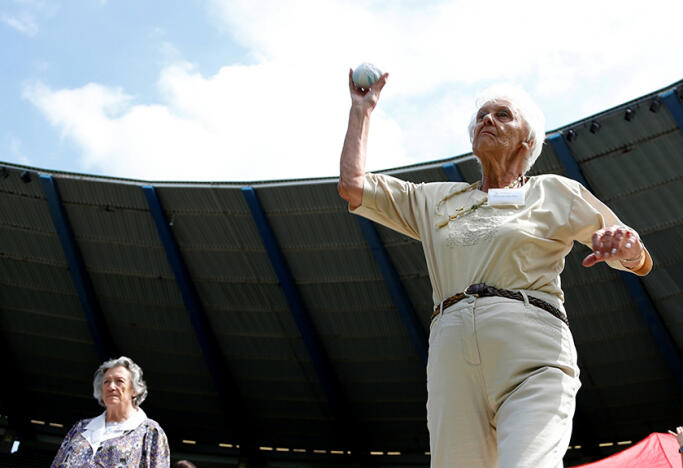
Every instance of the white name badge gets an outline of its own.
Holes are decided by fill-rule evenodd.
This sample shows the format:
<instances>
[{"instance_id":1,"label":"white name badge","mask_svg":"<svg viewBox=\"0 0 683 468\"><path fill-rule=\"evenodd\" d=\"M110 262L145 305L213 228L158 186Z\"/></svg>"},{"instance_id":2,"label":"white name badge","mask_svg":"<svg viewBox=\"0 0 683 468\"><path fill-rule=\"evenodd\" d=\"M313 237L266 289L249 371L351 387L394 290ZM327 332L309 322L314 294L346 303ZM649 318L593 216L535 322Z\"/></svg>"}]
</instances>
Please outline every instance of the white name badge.
<instances>
[{"instance_id":1,"label":"white name badge","mask_svg":"<svg viewBox=\"0 0 683 468\"><path fill-rule=\"evenodd\" d=\"M525 205L525 190L521 188L515 189L488 189L488 204L491 206Z\"/></svg>"}]
</instances>

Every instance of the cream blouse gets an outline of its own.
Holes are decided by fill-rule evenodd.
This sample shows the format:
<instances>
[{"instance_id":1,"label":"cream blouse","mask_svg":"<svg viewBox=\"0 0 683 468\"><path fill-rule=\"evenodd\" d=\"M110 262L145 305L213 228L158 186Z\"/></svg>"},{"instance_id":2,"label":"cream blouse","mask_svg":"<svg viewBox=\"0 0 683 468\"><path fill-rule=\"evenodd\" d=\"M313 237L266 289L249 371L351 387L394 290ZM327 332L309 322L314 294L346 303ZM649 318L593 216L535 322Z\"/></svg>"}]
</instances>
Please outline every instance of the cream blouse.
<instances>
[{"instance_id":1,"label":"cream blouse","mask_svg":"<svg viewBox=\"0 0 683 468\"><path fill-rule=\"evenodd\" d=\"M370 219L422 242L432 286L434 305L464 289L471 284L484 282L499 288L534 290L544 292L564 301L560 280L565 257L570 251L575 240L591 247L591 234L603 227L623 224L611 210L577 181L551 174L530 177L522 187L525 194L524 206L491 206L486 204L473 211L448 221L449 217L482 201L488 194L476 189L448 197L453 193L463 190L469 184L452 182L415 184L386 175L366 173L361 205L351 212ZM636 274L647 274L651 260L646 250L646 261ZM628 271L619 261L606 261L613 268Z\"/></svg>"}]
</instances>

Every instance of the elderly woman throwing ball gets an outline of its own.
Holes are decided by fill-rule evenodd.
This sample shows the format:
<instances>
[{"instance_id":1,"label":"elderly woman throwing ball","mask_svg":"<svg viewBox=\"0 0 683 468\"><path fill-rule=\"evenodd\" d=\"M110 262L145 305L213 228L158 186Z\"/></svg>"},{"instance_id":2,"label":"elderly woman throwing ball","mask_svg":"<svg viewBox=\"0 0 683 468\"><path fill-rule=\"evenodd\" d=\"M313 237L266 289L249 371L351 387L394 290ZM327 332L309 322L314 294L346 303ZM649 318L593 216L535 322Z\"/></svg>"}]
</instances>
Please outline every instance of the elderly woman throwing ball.
<instances>
[{"instance_id":1,"label":"elderly woman throwing ball","mask_svg":"<svg viewBox=\"0 0 683 468\"><path fill-rule=\"evenodd\" d=\"M145 413L139 406L147 397L147 389L141 368L129 358L122 357L104 362L95 372L93 386L93 396L106 410L98 417L82 420L75 424L64 439L52 464L51 468L86 467L127 467L168 468L170 464L170 454L166 436L159 424L148 418Z\"/></svg>"},{"instance_id":2,"label":"elderly woman throwing ball","mask_svg":"<svg viewBox=\"0 0 683 468\"><path fill-rule=\"evenodd\" d=\"M603 261L613 268L645 276L653 264L636 231L622 223L612 211L576 181L555 175L525 176L540 153L545 136L543 114L522 90L501 87L481 95L469 127L473 151L481 165L481 180L475 183L430 183L416 184L365 171L366 148L371 114L388 79L387 73L369 88L357 88L348 76L352 103L340 164L339 194L349 203L350 210L422 242L433 293L434 307L430 329L427 374L427 413L432 467L560 467L569 442L576 394L580 386L576 352L563 305L560 274L575 240L592 248L582 263L586 268Z\"/></svg>"}]
</instances>

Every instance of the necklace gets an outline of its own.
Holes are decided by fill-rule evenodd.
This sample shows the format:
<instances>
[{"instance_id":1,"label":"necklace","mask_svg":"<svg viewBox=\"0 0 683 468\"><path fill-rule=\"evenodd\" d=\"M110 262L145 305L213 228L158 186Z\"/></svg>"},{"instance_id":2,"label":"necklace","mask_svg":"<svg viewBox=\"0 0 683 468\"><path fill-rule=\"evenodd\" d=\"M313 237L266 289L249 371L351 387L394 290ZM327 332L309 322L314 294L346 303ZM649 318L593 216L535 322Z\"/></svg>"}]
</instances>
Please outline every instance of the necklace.
<instances>
[{"instance_id":1,"label":"necklace","mask_svg":"<svg viewBox=\"0 0 683 468\"><path fill-rule=\"evenodd\" d=\"M437 224L436 227L440 229L446 226L453 220L470 213L485 205L489 199L487 194L480 202L472 204L469 208L457 208L455 214L449 216L447 220ZM478 181L458 191L450 193L440 200L436 208L436 216L443 216L443 213L439 211L442 204L451 198L463 193L478 189L481 185L481 181ZM518 184L523 185L525 181L523 175L521 175L510 184L504 188L509 189L514 187Z\"/></svg>"}]
</instances>

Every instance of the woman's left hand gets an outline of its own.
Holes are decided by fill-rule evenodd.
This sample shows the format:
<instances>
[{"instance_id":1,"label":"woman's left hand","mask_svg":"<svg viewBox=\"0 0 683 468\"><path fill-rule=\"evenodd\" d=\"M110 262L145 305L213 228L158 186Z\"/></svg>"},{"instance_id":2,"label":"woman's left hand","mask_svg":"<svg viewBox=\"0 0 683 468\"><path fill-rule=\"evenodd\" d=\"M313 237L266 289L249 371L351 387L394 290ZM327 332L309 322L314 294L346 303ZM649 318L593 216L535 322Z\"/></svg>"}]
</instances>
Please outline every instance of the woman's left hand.
<instances>
[{"instance_id":1,"label":"woman's left hand","mask_svg":"<svg viewBox=\"0 0 683 468\"><path fill-rule=\"evenodd\" d=\"M584 258L582 262L583 266L590 267L599 262L609 260L620 260L623 262L630 260L636 264L640 260L644 250L643 245L636 231L630 228L618 225L614 225L596 231L592 237L592 248L593 252Z\"/></svg>"}]
</instances>

